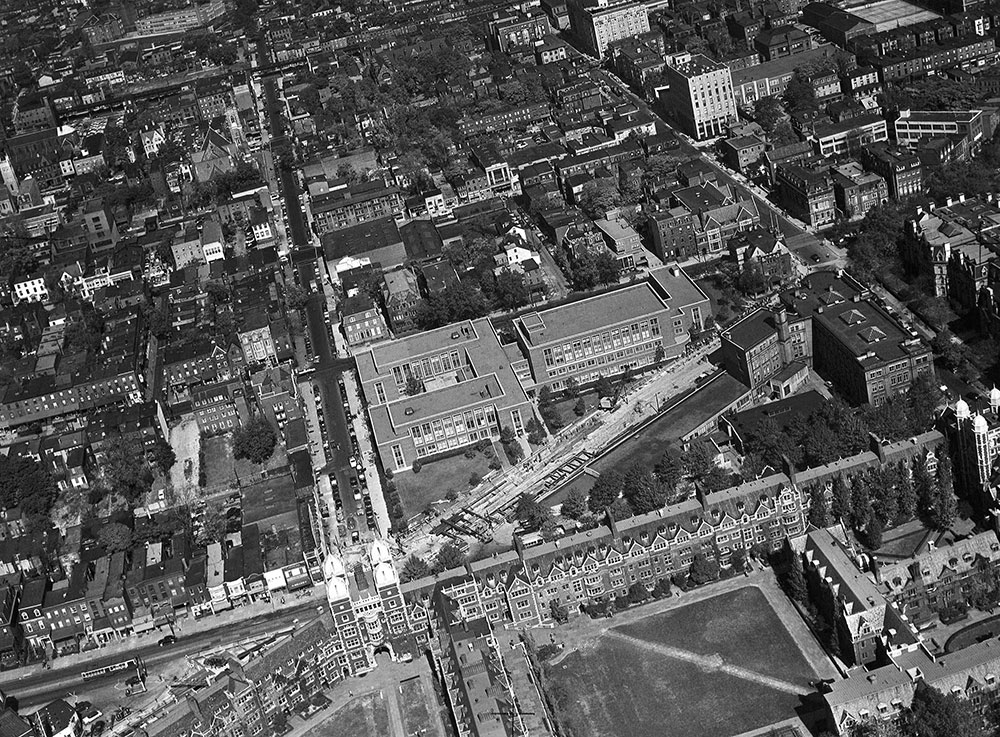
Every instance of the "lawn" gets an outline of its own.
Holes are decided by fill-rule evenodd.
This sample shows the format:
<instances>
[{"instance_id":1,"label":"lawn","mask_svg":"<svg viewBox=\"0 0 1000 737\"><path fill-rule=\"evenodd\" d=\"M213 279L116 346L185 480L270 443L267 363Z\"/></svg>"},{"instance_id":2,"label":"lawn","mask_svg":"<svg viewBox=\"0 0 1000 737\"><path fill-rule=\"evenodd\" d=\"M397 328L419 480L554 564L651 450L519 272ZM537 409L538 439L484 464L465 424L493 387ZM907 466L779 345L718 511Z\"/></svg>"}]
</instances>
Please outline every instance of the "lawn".
<instances>
[{"instance_id":1,"label":"lawn","mask_svg":"<svg viewBox=\"0 0 1000 737\"><path fill-rule=\"evenodd\" d=\"M733 592L717 596L657 615L620 629L624 634L706 655L720 655L727 662L741 667L808 687L809 681L817 677L794 641L785 628L762 592L757 587L745 587ZM767 646L761 647L760 636L766 632Z\"/></svg>"},{"instance_id":2,"label":"lawn","mask_svg":"<svg viewBox=\"0 0 1000 737\"><path fill-rule=\"evenodd\" d=\"M410 735L423 735L427 737L438 737L440 733L436 723L431 716L431 711L428 707L428 695L420 678L416 677L400 683L401 700L400 706L405 734Z\"/></svg>"},{"instance_id":3,"label":"lawn","mask_svg":"<svg viewBox=\"0 0 1000 737\"><path fill-rule=\"evenodd\" d=\"M601 636L596 645L573 653L547 668L547 690L562 707L560 717L577 737L654 737L723 737L754 729L793 715L801 700L794 690L810 691L809 681L817 677L761 591L750 587L698 602L613 629L610 635ZM785 691L766 681L769 677L788 684ZM637 638L629 642L614 638L614 634ZM689 662L702 656L712 665ZM656 646L672 648L671 654L656 651ZM741 670L727 672L722 666L731 666ZM683 659L672 653L684 651Z\"/></svg>"},{"instance_id":4,"label":"lawn","mask_svg":"<svg viewBox=\"0 0 1000 737\"><path fill-rule=\"evenodd\" d=\"M722 673L704 671L696 665L666 658L655 653L640 653L629 643L603 638L594 648L572 654L550 670L551 690L561 707L562 719L575 737L724 737L764 726L792 715L800 700L794 695L778 691Z\"/></svg>"},{"instance_id":5,"label":"lawn","mask_svg":"<svg viewBox=\"0 0 1000 737\"><path fill-rule=\"evenodd\" d=\"M350 735L354 737L383 737L389 734L389 721L386 703L381 693L373 693L356 699L347 704L315 727L306 732L305 737L329 737L333 735Z\"/></svg>"},{"instance_id":6,"label":"lawn","mask_svg":"<svg viewBox=\"0 0 1000 737\"><path fill-rule=\"evenodd\" d=\"M407 471L396 472L393 477L407 518L420 514L431 504L445 500L451 490L460 493L468 489L471 475L475 473L482 477L489 473L489 458L477 451L472 458L466 458L462 453L426 463L421 468L419 472Z\"/></svg>"},{"instance_id":7,"label":"lawn","mask_svg":"<svg viewBox=\"0 0 1000 737\"><path fill-rule=\"evenodd\" d=\"M235 460L233 456L232 437L231 433L203 438L204 450L204 462L206 466L206 487L211 488L227 485L236 485L236 474L244 482L257 476L264 470L272 470L288 465L288 460L283 443L279 440L271 457L264 464L258 465L245 459Z\"/></svg>"}]
</instances>

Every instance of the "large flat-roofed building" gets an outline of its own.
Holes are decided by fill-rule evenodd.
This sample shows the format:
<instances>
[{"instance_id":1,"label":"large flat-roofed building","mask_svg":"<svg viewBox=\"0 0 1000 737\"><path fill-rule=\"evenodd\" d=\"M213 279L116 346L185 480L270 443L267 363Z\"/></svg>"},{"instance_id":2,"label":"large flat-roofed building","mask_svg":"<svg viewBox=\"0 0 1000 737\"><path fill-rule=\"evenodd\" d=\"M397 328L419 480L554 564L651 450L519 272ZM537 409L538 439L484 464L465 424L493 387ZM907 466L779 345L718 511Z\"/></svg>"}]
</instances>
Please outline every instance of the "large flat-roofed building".
<instances>
[{"instance_id":1,"label":"large flat-roofed building","mask_svg":"<svg viewBox=\"0 0 1000 737\"><path fill-rule=\"evenodd\" d=\"M886 312L872 301L872 291L845 273L818 272L805 277L799 285L782 293L781 302L796 320L811 316L812 331L806 335L812 341L807 347L807 355L813 356L813 365L821 375L835 383L842 395L852 403L880 405L893 396L904 392L919 374L933 372L932 351L923 341L906 330Z\"/></svg>"},{"instance_id":2,"label":"large flat-roofed building","mask_svg":"<svg viewBox=\"0 0 1000 737\"><path fill-rule=\"evenodd\" d=\"M315 229L320 234L389 216L394 216L401 212L403 207L403 198L398 187L388 187L381 181L364 182L342 189L328 191L312 198L311 207Z\"/></svg>"},{"instance_id":3,"label":"large flat-roofed building","mask_svg":"<svg viewBox=\"0 0 1000 737\"><path fill-rule=\"evenodd\" d=\"M636 37L650 30L648 14L645 5L641 3L610 3L606 0L571 0L568 4L570 23L573 33L583 45L586 52L599 59L603 57L609 45L615 41Z\"/></svg>"},{"instance_id":4,"label":"large flat-roofed building","mask_svg":"<svg viewBox=\"0 0 1000 737\"><path fill-rule=\"evenodd\" d=\"M699 54L681 53L668 57L663 73L668 86L657 90L658 102L662 111L679 122L688 134L699 140L723 135L737 118L736 104L733 92L733 83L730 68Z\"/></svg>"},{"instance_id":5,"label":"large flat-roofed building","mask_svg":"<svg viewBox=\"0 0 1000 737\"><path fill-rule=\"evenodd\" d=\"M569 377L582 384L593 382L601 376L615 377L627 369L642 370L652 367L658 358L671 359L682 354L692 329L700 330L711 313L708 297L677 265L653 270L646 281L551 309L526 314L516 319L514 325L518 342L527 357L533 382L536 387L547 385L554 390L562 388Z\"/></svg>"},{"instance_id":6,"label":"large flat-roofed building","mask_svg":"<svg viewBox=\"0 0 1000 737\"><path fill-rule=\"evenodd\" d=\"M881 176L887 182L889 195L894 199L903 199L921 192L923 180L922 164L918 156L912 152L898 150L886 143L876 143L866 147L860 151L861 163L869 170Z\"/></svg>"},{"instance_id":7,"label":"large flat-roofed building","mask_svg":"<svg viewBox=\"0 0 1000 737\"><path fill-rule=\"evenodd\" d=\"M982 143L984 136L984 116L982 110L955 111L931 111L901 110L894 124L896 140L902 146L913 146L924 139L947 136L957 134L965 137L969 141L970 152L974 153Z\"/></svg>"},{"instance_id":8,"label":"large flat-roofed building","mask_svg":"<svg viewBox=\"0 0 1000 737\"><path fill-rule=\"evenodd\" d=\"M504 347L488 319L456 323L379 345L357 357L358 370L370 417L376 445L385 467L397 470L411 467L414 460L497 436L503 426L521 433L532 415L531 405L512 365L522 359L514 345L512 353Z\"/></svg>"}]
</instances>

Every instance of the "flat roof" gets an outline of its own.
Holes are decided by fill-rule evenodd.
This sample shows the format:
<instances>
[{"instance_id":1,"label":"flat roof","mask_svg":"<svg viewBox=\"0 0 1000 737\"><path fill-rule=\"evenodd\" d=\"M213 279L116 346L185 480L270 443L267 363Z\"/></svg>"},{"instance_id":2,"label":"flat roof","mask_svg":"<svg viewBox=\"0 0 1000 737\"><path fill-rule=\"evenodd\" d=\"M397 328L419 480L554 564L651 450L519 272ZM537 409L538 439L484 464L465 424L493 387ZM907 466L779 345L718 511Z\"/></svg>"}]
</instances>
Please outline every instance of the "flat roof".
<instances>
[{"instance_id":1,"label":"flat roof","mask_svg":"<svg viewBox=\"0 0 1000 737\"><path fill-rule=\"evenodd\" d=\"M733 70L732 75L734 87L765 79L790 75L799 67L807 66L824 58L833 58L840 50L832 44L823 44L813 49L789 56L762 63L745 69Z\"/></svg>"},{"instance_id":2,"label":"flat roof","mask_svg":"<svg viewBox=\"0 0 1000 737\"><path fill-rule=\"evenodd\" d=\"M391 422L397 427L432 418L442 414L450 414L456 410L503 398L505 393L496 375L489 374L465 381L449 385L439 389L414 395L405 395L399 399L386 405Z\"/></svg>"},{"instance_id":3,"label":"flat roof","mask_svg":"<svg viewBox=\"0 0 1000 737\"><path fill-rule=\"evenodd\" d=\"M538 346L561 341L638 318L651 316L667 309L667 304L656 292L648 282L614 290L575 302L541 311L529 313L518 320L522 327L521 332L529 343Z\"/></svg>"}]
</instances>

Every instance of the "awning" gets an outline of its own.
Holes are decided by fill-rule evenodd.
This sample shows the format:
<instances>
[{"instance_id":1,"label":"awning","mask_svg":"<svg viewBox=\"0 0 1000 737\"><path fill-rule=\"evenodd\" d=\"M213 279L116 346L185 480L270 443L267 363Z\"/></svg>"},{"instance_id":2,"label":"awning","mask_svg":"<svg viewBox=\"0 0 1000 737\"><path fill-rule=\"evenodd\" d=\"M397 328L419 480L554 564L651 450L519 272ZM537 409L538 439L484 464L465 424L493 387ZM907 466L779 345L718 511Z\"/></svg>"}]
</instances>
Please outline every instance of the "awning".
<instances>
[{"instance_id":1,"label":"awning","mask_svg":"<svg viewBox=\"0 0 1000 737\"><path fill-rule=\"evenodd\" d=\"M155 629L156 626L152 620L144 622L133 622L133 628L135 633L141 633L149 631Z\"/></svg>"},{"instance_id":2,"label":"awning","mask_svg":"<svg viewBox=\"0 0 1000 737\"><path fill-rule=\"evenodd\" d=\"M76 639L80 632L79 628L75 626L63 626L65 627L55 628L51 631L50 638L53 643Z\"/></svg>"}]
</instances>

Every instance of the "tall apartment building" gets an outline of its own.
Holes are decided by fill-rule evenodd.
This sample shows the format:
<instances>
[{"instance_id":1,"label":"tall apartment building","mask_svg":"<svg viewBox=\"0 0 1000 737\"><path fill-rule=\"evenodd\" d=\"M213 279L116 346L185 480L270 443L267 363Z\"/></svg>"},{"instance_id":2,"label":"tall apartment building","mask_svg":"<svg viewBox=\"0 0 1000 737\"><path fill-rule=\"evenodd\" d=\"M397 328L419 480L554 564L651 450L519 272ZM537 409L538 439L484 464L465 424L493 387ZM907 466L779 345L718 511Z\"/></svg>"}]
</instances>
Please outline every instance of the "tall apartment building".
<instances>
[{"instance_id":1,"label":"tall apartment building","mask_svg":"<svg viewBox=\"0 0 1000 737\"><path fill-rule=\"evenodd\" d=\"M678 121L686 133L699 140L724 135L729 125L738 118L730 68L699 54L680 53L669 57L663 73L668 87L657 89L658 101L661 110L668 116Z\"/></svg>"},{"instance_id":2,"label":"tall apartment building","mask_svg":"<svg viewBox=\"0 0 1000 737\"><path fill-rule=\"evenodd\" d=\"M613 3L606 0L569 0L568 5L570 24L573 33L583 45L586 52L601 60L611 42L635 37L650 30L648 14L644 5L640 3L621 2Z\"/></svg>"},{"instance_id":3,"label":"tall apartment building","mask_svg":"<svg viewBox=\"0 0 1000 737\"><path fill-rule=\"evenodd\" d=\"M510 427L519 434L532 416L531 405L515 371L514 365L523 360L516 348L512 352L502 345L489 319L456 323L378 345L357 356L358 370L369 413L376 447L385 467L397 470L411 467L414 460L498 436L502 427Z\"/></svg>"},{"instance_id":4,"label":"tall apartment building","mask_svg":"<svg viewBox=\"0 0 1000 737\"><path fill-rule=\"evenodd\" d=\"M652 270L646 281L558 307L526 314L516 319L514 324L517 340L527 360L526 370L518 372L524 383L537 387L547 385L554 390L561 389L569 377L582 384L594 382L601 376L613 377L628 369L641 371L654 365L658 357L669 360L682 354L693 329L701 329L710 313L710 304L707 297L681 268L673 266Z\"/></svg>"}]
</instances>

